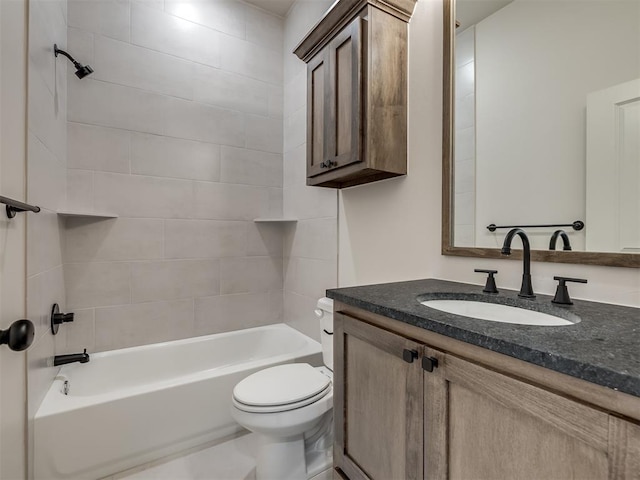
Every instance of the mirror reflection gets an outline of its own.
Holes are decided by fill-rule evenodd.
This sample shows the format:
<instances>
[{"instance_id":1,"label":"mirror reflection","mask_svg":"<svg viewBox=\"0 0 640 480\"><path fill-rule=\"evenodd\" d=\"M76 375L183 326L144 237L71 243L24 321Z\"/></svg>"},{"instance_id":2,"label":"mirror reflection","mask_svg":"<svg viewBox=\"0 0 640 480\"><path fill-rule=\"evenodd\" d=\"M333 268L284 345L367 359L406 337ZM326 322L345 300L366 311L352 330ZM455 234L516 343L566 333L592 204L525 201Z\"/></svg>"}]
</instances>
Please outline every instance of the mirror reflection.
<instances>
[{"instance_id":1,"label":"mirror reflection","mask_svg":"<svg viewBox=\"0 0 640 480\"><path fill-rule=\"evenodd\" d=\"M552 244L559 251L570 248L574 251L640 253L640 2L608 0L581 1L501 0L458 0L455 7L455 17L458 23L454 43L454 120L453 243L455 247L499 248L508 229L488 230L489 225L508 226L555 225L546 227L526 229L535 250L548 250ZM579 220L585 228L575 230L572 225Z\"/></svg>"}]
</instances>

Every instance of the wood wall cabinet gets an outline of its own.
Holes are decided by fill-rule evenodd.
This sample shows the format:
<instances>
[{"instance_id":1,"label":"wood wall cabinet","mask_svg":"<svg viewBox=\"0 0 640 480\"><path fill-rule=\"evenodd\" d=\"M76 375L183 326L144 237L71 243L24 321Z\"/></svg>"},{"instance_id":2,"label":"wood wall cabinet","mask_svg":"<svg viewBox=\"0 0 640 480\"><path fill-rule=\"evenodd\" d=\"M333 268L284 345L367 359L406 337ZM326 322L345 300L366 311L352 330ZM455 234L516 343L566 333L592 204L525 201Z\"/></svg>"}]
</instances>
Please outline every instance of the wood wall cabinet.
<instances>
[{"instance_id":1,"label":"wood wall cabinet","mask_svg":"<svg viewBox=\"0 0 640 480\"><path fill-rule=\"evenodd\" d=\"M406 174L407 140L407 25L415 4L414 0L395 0L383 3L359 0L340 0L296 48L294 53L307 63L307 185L341 188Z\"/></svg>"},{"instance_id":2,"label":"wood wall cabinet","mask_svg":"<svg viewBox=\"0 0 640 480\"><path fill-rule=\"evenodd\" d=\"M369 324L372 314L364 319L338 312L335 317L334 411L336 432L334 455L336 472L350 480L361 479L522 479L640 479L640 424L637 418L625 418L617 412L589 403L546 386L501 371L505 364L492 362L481 364L388 330L399 322L377 318L384 327ZM584 395L593 395L593 385L587 384ZM491 353L488 357L500 359L502 355ZM640 399L630 407L640 406ZM520 361L507 358L507 363ZM640 409L633 411L640 417Z\"/></svg>"}]
</instances>

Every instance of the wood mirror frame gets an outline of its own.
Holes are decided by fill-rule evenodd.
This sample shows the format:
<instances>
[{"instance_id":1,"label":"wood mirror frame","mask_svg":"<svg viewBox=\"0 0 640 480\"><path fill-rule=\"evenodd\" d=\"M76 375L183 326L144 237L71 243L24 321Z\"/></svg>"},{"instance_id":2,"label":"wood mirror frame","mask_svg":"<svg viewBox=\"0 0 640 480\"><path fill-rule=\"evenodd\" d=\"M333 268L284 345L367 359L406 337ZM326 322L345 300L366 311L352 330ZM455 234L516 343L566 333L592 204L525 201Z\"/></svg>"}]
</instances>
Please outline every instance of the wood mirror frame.
<instances>
[{"instance_id":1,"label":"wood mirror frame","mask_svg":"<svg viewBox=\"0 0 640 480\"><path fill-rule=\"evenodd\" d=\"M522 250L515 250L512 255L507 257L501 254L499 248L457 247L453 245L453 231L454 225L453 218L454 172L453 164L454 80L455 5L455 0L443 0L444 9L443 48L443 151L442 171L442 254L454 256L508 259L522 259ZM640 254L628 253L617 253L565 251L531 250L531 257L532 261L640 268Z\"/></svg>"}]
</instances>

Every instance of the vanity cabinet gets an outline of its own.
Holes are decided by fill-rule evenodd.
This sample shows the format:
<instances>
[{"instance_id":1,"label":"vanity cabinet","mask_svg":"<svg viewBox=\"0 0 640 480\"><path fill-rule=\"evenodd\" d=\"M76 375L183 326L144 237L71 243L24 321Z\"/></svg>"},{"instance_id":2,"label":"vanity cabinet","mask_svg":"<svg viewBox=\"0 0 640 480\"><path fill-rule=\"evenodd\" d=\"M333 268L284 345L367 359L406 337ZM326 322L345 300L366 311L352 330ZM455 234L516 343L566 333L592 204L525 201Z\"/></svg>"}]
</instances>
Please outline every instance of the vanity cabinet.
<instances>
[{"instance_id":1,"label":"vanity cabinet","mask_svg":"<svg viewBox=\"0 0 640 480\"><path fill-rule=\"evenodd\" d=\"M342 188L406 174L407 140L407 25L415 4L414 0L392 1L388 3L342 0L333 6L320 22L295 49L296 55L307 63L307 185Z\"/></svg>"},{"instance_id":2,"label":"vanity cabinet","mask_svg":"<svg viewBox=\"0 0 640 480\"><path fill-rule=\"evenodd\" d=\"M523 362L490 352L481 362L460 357L466 344L448 338L435 348L414 335L415 331L394 332L398 322L368 313L361 318L356 314L339 312L334 315L335 367L334 371L335 433L334 461L337 473L349 479L487 479L506 478L529 479L639 479L640 473L640 411L634 397L621 401L636 414L636 418L623 418L621 414L602 405L611 400L600 396L599 387L580 381L586 397L596 399L597 406L584 401L573 387L566 393L539 382L539 371L529 379Z\"/></svg>"}]
</instances>

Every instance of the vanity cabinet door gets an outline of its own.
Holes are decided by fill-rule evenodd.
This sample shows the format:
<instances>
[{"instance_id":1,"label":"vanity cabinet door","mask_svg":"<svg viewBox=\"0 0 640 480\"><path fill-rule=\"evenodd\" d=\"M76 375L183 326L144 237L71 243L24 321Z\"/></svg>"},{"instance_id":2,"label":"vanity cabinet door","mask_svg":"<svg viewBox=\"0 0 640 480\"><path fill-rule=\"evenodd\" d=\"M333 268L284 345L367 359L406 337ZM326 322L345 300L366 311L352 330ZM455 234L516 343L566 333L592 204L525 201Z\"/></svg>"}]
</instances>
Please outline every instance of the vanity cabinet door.
<instances>
[{"instance_id":1,"label":"vanity cabinet door","mask_svg":"<svg viewBox=\"0 0 640 480\"><path fill-rule=\"evenodd\" d=\"M516 379L447 354L434 374L425 373L425 479L494 479L499 478L536 479L600 479L628 477L609 474L609 414ZM620 468L630 468L622 462Z\"/></svg>"},{"instance_id":2,"label":"vanity cabinet door","mask_svg":"<svg viewBox=\"0 0 640 480\"><path fill-rule=\"evenodd\" d=\"M423 409L422 370L419 365L422 345L339 313L334 313L334 405L335 427L334 464L349 480L364 479L386 480L393 479L412 480L422 478L422 425Z\"/></svg>"}]
</instances>

